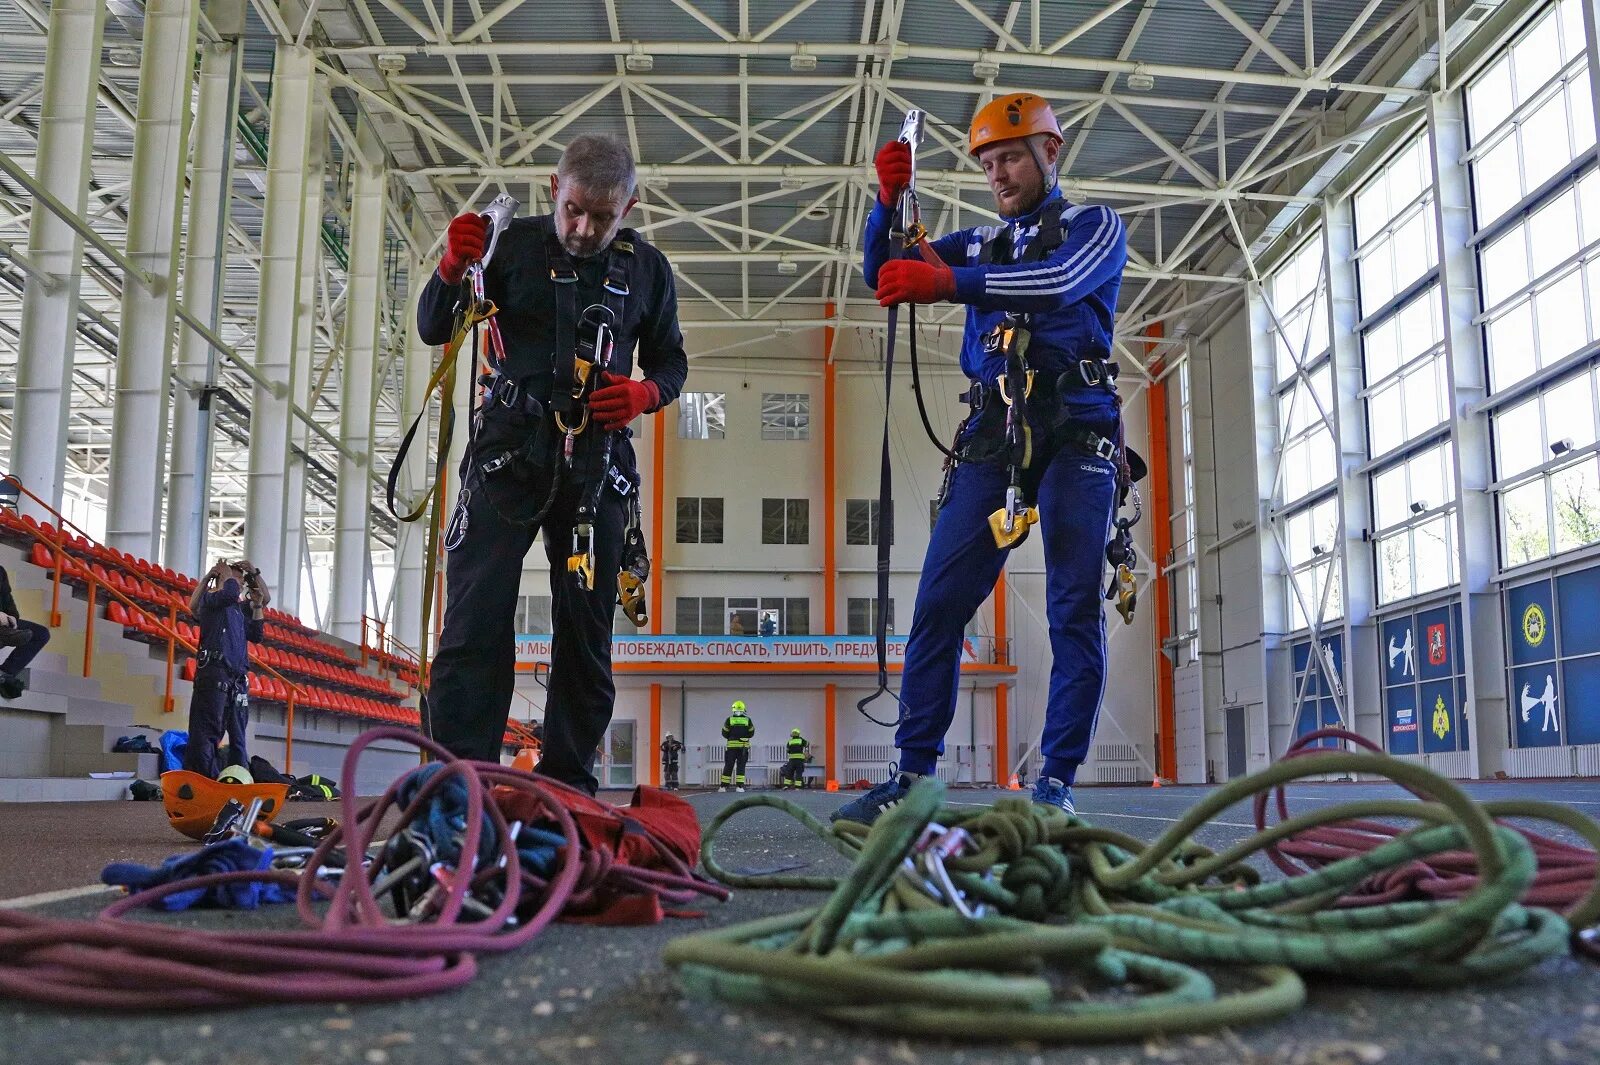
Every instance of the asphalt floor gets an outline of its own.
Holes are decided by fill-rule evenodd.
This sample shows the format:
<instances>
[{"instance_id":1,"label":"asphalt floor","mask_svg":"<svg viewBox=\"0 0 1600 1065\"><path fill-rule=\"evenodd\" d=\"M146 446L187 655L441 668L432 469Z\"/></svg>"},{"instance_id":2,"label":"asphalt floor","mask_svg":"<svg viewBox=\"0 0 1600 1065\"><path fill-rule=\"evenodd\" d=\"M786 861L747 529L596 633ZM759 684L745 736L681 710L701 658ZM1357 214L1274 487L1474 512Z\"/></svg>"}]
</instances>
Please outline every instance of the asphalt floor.
<instances>
[{"instance_id":1,"label":"asphalt floor","mask_svg":"<svg viewBox=\"0 0 1600 1065\"><path fill-rule=\"evenodd\" d=\"M477 979L463 990L431 998L380 1005L295 1005L175 1014L90 1014L0 1001L0 1059L33 1065L58 1062L145 1065L286 1063L526 1062L594 1065L960 1065L964 1063L1114 1065L1163 1062L1227 1065L1329 1065L1600 1062L1600 967L1574 959L1556 959L1510 982L1447 993L1312 982L1308 1005L1287 1018L1264 1025L1120 1045L1052 1046L887 1038L777 1010L725 1006L686 998L659 960L665 943L681 935L814 905L815 893L747 890L704 908L707 915L640 929L555 924L522 951L481 958ZM0 805L0 897L56 917L91 917L114 896L86 888L109 860L157 861L185 846L164 824L158 804ZM719 852L735 868L754 870L807 862L806 872L837 872L844 864L778 810L743 813L730 824ZM1078 789L1078 809L1087 819L1153 840L1206 792L1201 787ZM1476 798L1530 797L1558 801L1600 817L1600 781L1483 783L1466 786ZM296 919L288 906L250 913L204 912L141 918L179 926L239 929L291 926ZM1295 810L1397 791L1385 785L1307 783L1290 789ZM1253 831L1248 808L1239 805L1211 820L1196 836L1213 849L1237 841ZM737 795L686 793L705 823ZM808 792L790 796L818 815L834 808L842 796ZM996 792L952 791L951 801L988 803ZM331 813L323 804L290 813Z\"/></svg>"}]
</instances>

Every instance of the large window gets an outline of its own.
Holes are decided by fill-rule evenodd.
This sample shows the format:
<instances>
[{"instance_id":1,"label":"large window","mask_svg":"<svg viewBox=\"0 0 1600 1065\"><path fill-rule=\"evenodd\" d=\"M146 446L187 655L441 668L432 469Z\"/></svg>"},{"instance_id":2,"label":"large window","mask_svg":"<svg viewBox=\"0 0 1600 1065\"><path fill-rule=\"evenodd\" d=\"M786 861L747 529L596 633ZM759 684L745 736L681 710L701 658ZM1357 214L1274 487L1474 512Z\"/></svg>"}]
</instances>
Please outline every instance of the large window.
<instances>
[{"instance_id":1,"label":"large window","mask_svg":"<svg viewBox=\"0 0 1600 1065\"><path fill-rule=\"evenodd\" d=\"M762 503L762 541L763 545L804 544L809 543L809 500L804 498L793 499L763 498Z\"/></svg>"},{"instance_id":2,"label":"large window","mask_svg":"<svg viewBox=\"0 0 1600 1065\"><path fill-rule=\"evenodd\" d=\"M1433 285L1364 333L1362 347L1367 392L1369 433L1372 456L1383 456L1440 426L1448 416L1449 408L1442 337L1442 312L1439 286Z\"/></svg>"},{"instance_id":3,"label":"large window","mask_svg":"<svg viewBox=\"0 0 1600 1065\"><path fill-rule=\"evenodd\" d=\"M875 546L879 543L880 531L886 524L889 532L889 543L893 545L892 505L886 522L881 521L879 500L847 499L845 509L845 541L847 545L862 546Z\"/></svg>"},{"instance_id":4,"label":"large window","mask_svg":"<svg viewBox=\"0 0 1600 1065\"><path fill-rule=\"evenodd\" d=\"M1448 444L1420 451L1372 476L1372 486L1379 603L1387 604L1457 583L1454 506L1456 494Z\"/></svg>"},{"instance_id":5,"label":"large window","mask_svg":"<svg viewBox=\"0 0 1600 1065\"><path fill-rule=\"evenodd\" d=\"M1452 443L1435 432L1449 419L1451 390L1444 353L1442 293L1437 281L1417 287L1436 275L1437 251L1428 138L1420 134L1397 152L1354 196L1358 285L1366 324L1360 336L1370 453L1384 462L1371 473L1377 602L1387 605L1456 583L1458 579L1454 529L1456 503Z\"/></svg>"},{"instance_id":6,"label":"large window","mask_svg":"<svg viewBox=\"0 0 1600 1065\"><path fill-rule=\"evenodd\" d=\"M1305 244L1267 279L1266 294L1271 310L1269 318L1275 353L1276 399L1281 446L1280 500L1290 505L1333 483L1337 473L1336 453L1329 423L1323 413L1331 414L1331 380L1325 276L1322 263L1323 247L1320 235Z\"/></svg>"},{"instance_id":7,"label":"large window","mask_svg":"<svg viewBox=\"0 0 1600 1065\"><path fill-rule=\"evenodd\" d=\"M548 634L553 632L552 613L552 598L548 595L524 595L519 597L515 621L517 634Z\"/></svg>"},{"instance_id":8,"label":"large window","mask_svg":"<svg viewBox=\"0 0 1600 1065\"><path fill-rule=\"evenodd\" d=\"M1492 414L1502 566L1517 567L1600 541L1600 469L1596 465L1596 384L1593 363L1587 359L1556 378L1549 368L1568 363L1600 339L1600 178L1590 162L1595 134L1580 0L1560 0L1549 8L1466 88L1466 105L1472 145L1468 155L1481 242L1478 254L1490 393L1507 398ZM1536 389L1527 382L1544 373Z\"/></svg>"},{"instance_id":9,"label":"large window","mask_svg":"<svg viewBox=\"0 0 1600 1065\"><path fill-rule=\"evenodd\" d=\"M1322 234L1320 230L1266 279L1265 287L1274 349L1280 466L1275 495L1283 507L1272 520L1279 527L1290 572L1287 593L1291 631L1309 626L1311 616L1320 616L1322 624L1342 616L1341 574L1335 555L1338 545L1337 505L1329 493L1338 476L1337 451L1332 430L1332 372Z\"/></svg>"},{"instance_id":10,"label":"large window","mask_svg":"<svg viewBox=\"0 0 1600 1065\"><path fill-rule=\"evenodd\" d=\"M724 635L727 620L726 600L720 597L676 597L676 617L675 632L680 635Z\"/></svg>"},{"instance_id":11,"label":"large window","mask_svg":"<svg viewBox=\"0 0 1600 1065\"><path fill-rule=\"evenodd\" d=\"M1338 532L1337 507L1335 500L1330 498L1287 517L1283 523L1290 573L1289 606L1291 631L1308 627L1312 616L1320 617L1322 626L1343 616L1340 562L1335 552Z\"/></svg>"},{"instance_id":12,"label":"large window","mask_svg":"<svg viewBox=\"0 0 1600 1065\"><path fill-rule=\"evenodd\" d=\"M847 602L847 635L858 636L870 636L876 634L877 614L877 599L873 597L848 597ZM886 628L889 633L894 633L894 602L891 598L887 603L886 620Z\"/></svg>"},{"instance_id":13,"label":"large window","mask_svg":"<svg viewBox=\"0 0 1600 1065\"><path fill-rule=\"evenodd\" d=\"M1593 342L1600 334L1600 199L1600 177L1594 170L1550 197L1482 246L1480 261L1491 389L1499 391L1515 385Z\"/></svg>"},{"instance_id":14,"label":"large window","mask_svg":"<svg viewBox=\"0 0 1600 1065\"><path fill-rule=\"evenodd\" d=\"M1488 225L1555 176L1594 143L1595 128L1592 114L1581 0L1560 0L1467 87L1466 100L1471 134L1475 201L1479 226Z\"/></svg>"},{"instance_id":15,"label":"large window","mask_svg":"<svg viewBox=\"0 0 1600 1065\"><path fill-rule=\"evenodd\" d=\"M809 438L810 395L801 393L765 393L762 398L761 421L761 435L763 440L805 440Z\"/></svg>"},{"instance_id":16,"label":"large window","mask_svg":"<svg viewBox=\"0 0 1600 1065\"><path fill-rule=\"evenodd\" d=\"M1353 197L1360 312L1364 320L1387 305L1437 265L1437 245L1427 138L1420 135L1390 158Z\"/></svg>"},{"instance_id":17,"label":"large window","mask_svg":"<svg viewBox=\"0 0 1600 1065\"><path fill-rule=\"evenodd\" d=\"M1195 521L1196 509L1190 365L1186 357L1175 372L1178 407L1178 473L1172 479L1174 502L1171 520L1173 616L1177 624L1175 666L1199 660L1199 612L1197 550ZM1163 566L1167 560L1157 560Z\"/></svg>"},{"instance_id":18,"label":"large window","mask_svg":"<svg viewBox=\"0 0 1600 1065\"><path fill-rule=\"evenodd\" d=\"M1495 418L1496 463L1501 482L1502 560L1509 568L1600 541L1600 473L1596 452L1597 429L1596 368L1590 367L1500 411Z\"/></svg>"},{"instance_id":19,"label":"large window","mask_svg":"<svg viewBox=\"0 0 1600 1065\"><path fill-rule=\"evenodd\" d=\"M724 439L726 434L726 393L694 392L683 392L678 398L677 403L679 411L678 429L680 439Z\"/></svg>"},{"instance_id":20,"label":"large window","mask_svg":"<svg viewBox=\"0 0 1600 1065\"><path fill-rule=\"evenodd\" d=\"M723 542L723 523L724 499L715 497L679 497L677 501L676 520L676 542L684 544L719 544Z\"/></svg>"}]
</instances>

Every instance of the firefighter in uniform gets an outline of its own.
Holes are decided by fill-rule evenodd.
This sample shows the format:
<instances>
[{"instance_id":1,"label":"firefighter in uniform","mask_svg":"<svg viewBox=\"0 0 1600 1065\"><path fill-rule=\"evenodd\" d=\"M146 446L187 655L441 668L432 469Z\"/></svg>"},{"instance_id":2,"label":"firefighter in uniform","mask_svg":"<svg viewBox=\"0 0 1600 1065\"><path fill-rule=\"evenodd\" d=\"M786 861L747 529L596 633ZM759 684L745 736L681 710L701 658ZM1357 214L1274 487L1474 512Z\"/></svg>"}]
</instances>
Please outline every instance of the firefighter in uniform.
<instances>
[{"instance_id":1,"label":"firefighter in uniform","mask_svg":"<svg viewBox=\"0 0 1600 1065\"><path fill-rule=\"evenodd\" d=\"M798 789L804 787L804 771L809 758L810 744L798 728L793 728L786 747L787 759L781 787Z\"/></svg>"},{"instance_id":2,"label":"firefighter in uniform","mask_svg":"<svg viewBox=\"0 0 1600 1065\"><path fill-rule=\"evenodd\" d=\"M725 761L720 780L719 791L726 792L729 786L734 786L736 791L741 792L745 790L747 764L752 740L755 732L752 720L746 712L745 702L736 699L731 705L731 710L722 727L721 733L726 743Z\"/></svg>"},{"instance_id":3,"label":"firefighter in uniform","mask_svg":"<svg viewBox=\"0 0 1600 1065\"><path fill-rule=\"evenodd\" d=\"M679 790L680 757L685 745L669 731L665 735L660 747L663 770L663 786L668 790Z\"/></svg>"},{"instance_id":4,"label":"firefighter in uniform","mask_svg":"<svg viewBox=\"0 0 1600 1065\"><path fill-rule=\"evenodd\" d=\"M483 273L483 295L494 304L505 357L480 379L469 442L460 470L461 489L445 532L447 596L443 631L432 667L425 721L435 739L459 756L498 762L514 684L514 621L524 556L542 529L550 565L554 631L543 751L537 772L594 793L593 762L614 707L610 638L625 544L643 553L638 527L639 481L628 424L676 399L687 373L672 272L667 258L620 222L636 202L634 162L624 143L616 137L584 135L570 141L549 184L554 214L514 219L499 234ZM469 212L451 221L444 256L418 303L419 336L430 345L448 341L469 267L485 258L488 222ZM643 380L633 378L635 347Z\"/></svg>"},{"instance_id":5,"label":"firefighter in uniform","mask_svg":"<svg viewBox=\"0 0 1600 1065\"><path fill-rule=\"evenodd\" d=\"M1112 524L1115 510L1142 466L1123 446L1111 343L1115 308L1127 255L1125 225L1104 205L1066 203L1055 180L1062 135L1050 103L1029 92L999 97L978 111L969 131L969 150L984 170L1003 224L956 231L930 243L940 262L890 244L895 207L913 175L910 147L897 141L884 145L875 159L881 190L864 228L865 277L883 306L950 301L967 305L961 364L972 385L965 397L972 409L959 431L921 575L902 677L902 713L895 738L900 772L832 816L869 824L904 795L915 778L933 773L956 707L962 630L994 588L1010 549L1034 522L1043 540L1052 664L1042 742L1043 767L1033 791L1033 801L1073 811L1071 784L1090 744L1104 691L1106 639L1100 592L1104 562L1112 547L1128 550L1127 527Z\"/></svg>"}]
</instances>

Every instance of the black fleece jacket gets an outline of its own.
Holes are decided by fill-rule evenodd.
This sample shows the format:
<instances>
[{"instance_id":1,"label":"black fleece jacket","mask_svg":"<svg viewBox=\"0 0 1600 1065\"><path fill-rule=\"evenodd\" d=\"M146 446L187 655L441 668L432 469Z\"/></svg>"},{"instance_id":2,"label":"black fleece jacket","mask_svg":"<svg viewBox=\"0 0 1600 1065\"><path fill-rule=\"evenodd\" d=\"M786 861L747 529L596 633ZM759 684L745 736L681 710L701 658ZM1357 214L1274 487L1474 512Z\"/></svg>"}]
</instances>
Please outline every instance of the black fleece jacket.
<instances>
[{"instance_id":1,"label":"black fleece jacket","mask_svg":"<svg viewBox=\"0 0 1600 1065\"><path fill-rule=\"evenodd\" d=\"M497 318L508 360L504 372L542 400L548 399L552 385L556 322L555 283L551 280L547 242L554 223L551 215L513 219L501 236L485 273L485 295L500 309ZM631 229L621 229L616 239L631 241L635 250L614 354L616 374L630 375L635 347L645 378L655 384L659 394L658 409L671 403L681 392L688 370L677 313L675 283L666 257ZM452 331L455 308L463 294L461 286L449 285L435 272L423 290L418 307L419 336L430 345L446 344ZM575 261L578 273L576 310L603 301L603 284L611 251Z\"/></svg>"}]
</instances>

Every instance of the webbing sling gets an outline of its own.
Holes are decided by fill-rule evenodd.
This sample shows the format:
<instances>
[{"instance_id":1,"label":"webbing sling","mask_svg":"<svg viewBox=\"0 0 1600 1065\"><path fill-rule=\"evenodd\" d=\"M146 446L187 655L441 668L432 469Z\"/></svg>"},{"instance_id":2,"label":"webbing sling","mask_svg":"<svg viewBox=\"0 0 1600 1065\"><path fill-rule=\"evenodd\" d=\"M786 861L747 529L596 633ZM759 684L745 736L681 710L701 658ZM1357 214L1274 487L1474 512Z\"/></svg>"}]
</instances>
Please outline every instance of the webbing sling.
<instances>
[{"instance_id":1,"label":"webbing sling","mask_svg":"<svg viewBox=\"0 0 1600 1065\"><path fill-rule=\"evenodd\" d=\"M878 673L878 686L872 693L857 702L857 711L875 724L885 727L895 727L903 717L905 708L898 694L893 694L898 709L895 721L883 721L874 717L866 708L879 697L889 693L887 667L887 632L889 593L890 551L892 540L892 473L890 449L890 405L892 398L892 377L898 306L888 308L884 369L884 386L885 408L881 450L877 538L877 616L875 620L875 638ZM908 321L914 337L915 331L914 305L908 305Z\"/></svg>"},{"instance_id":2,"label":"webbing sling","mask_svg":"<svg viewBox=\"0 0 1600 1065\"><path fill-rule=\"evenodd\" d=\"M460 349L470 335L474 340L474 366L476 362L477 326L498 312L493 303L470 300L459 316L454 331L426 388L420 408L402 440L386 480L386 504L389 512L401 522L411 523L428 514L421 624L419 631L426 633L433 608L433 593L437 568L439 521L444 505L445 478L454 431L455 414L453 401L457 377L456 370ZM433 482L409 512L403 515L398 512L395 499L399 473L420 426L427 416L430 401L436 389L440 396L439 438ZM418 653L419 716L423 734L431 738L433 734L430 709L428 701L429 658L424 647Z\"/></svg>"}]
</instances>

